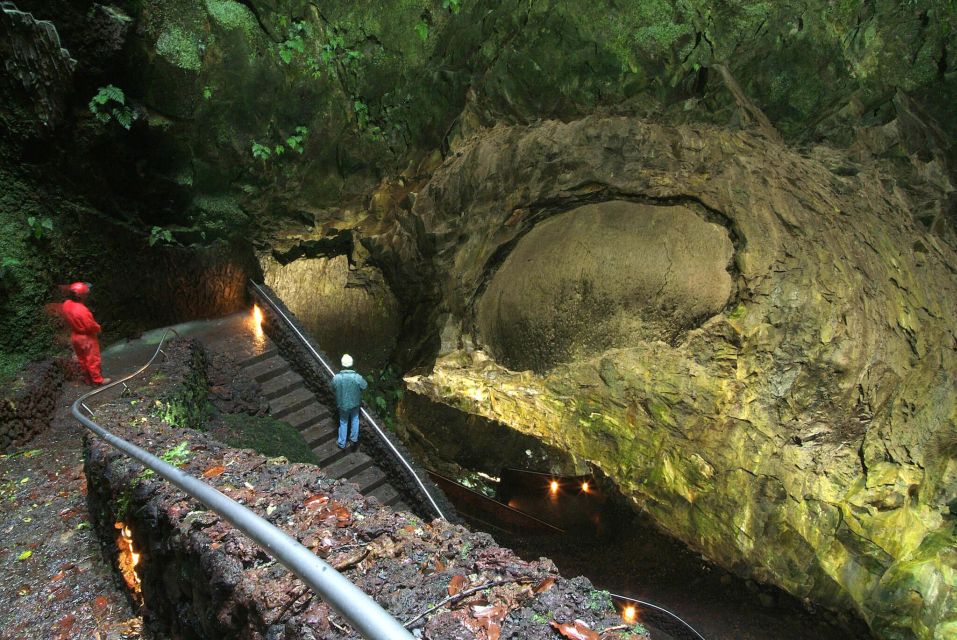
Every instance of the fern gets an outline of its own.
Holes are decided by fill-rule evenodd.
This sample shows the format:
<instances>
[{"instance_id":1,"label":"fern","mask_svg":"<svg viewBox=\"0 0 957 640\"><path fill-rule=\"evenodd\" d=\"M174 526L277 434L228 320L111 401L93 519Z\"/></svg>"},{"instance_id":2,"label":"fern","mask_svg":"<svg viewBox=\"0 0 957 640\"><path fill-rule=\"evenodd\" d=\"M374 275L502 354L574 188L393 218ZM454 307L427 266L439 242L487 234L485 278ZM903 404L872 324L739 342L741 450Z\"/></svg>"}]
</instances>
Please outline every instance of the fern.
<instances>
[{"instance_id":1,"label":"fern","mask_svg":"<svg viewBox=\"0 0 957 640\"><path fill-rule=\"evenodd\" d=\"M126 104L123 90L109 83L104 87L100 87L88 104L88 108L98 122L107 125L112 119L125 129L130 130L135 116L133 110Z\"/></svg>"}]
</instances>

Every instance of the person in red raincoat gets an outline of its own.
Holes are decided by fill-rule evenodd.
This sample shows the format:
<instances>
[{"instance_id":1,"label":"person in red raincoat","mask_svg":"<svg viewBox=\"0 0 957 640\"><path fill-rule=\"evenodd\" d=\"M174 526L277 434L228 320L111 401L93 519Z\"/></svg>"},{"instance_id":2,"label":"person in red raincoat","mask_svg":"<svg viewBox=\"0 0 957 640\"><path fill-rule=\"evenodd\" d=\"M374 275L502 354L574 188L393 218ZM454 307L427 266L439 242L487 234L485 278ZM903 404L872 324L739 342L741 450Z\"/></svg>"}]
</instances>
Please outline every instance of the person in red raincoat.
<instances>
[{"instance_id":1,"label":"person in red raincoat","mask_svg":"<svg viewBox=\"0 0 957 640\"><path fill-rule=\"evenodd\" d=\"M90 285L83 282L76 282L68 286L70 298L64 302L61 308L63 316L71 330L71 342L79 362L89 383L95 385L100 385L109 380L102 377L100 349L97 337L101 330L100 326L95 320L90 310L83 302L90 290Z\"/></svg>"}]
</instances>

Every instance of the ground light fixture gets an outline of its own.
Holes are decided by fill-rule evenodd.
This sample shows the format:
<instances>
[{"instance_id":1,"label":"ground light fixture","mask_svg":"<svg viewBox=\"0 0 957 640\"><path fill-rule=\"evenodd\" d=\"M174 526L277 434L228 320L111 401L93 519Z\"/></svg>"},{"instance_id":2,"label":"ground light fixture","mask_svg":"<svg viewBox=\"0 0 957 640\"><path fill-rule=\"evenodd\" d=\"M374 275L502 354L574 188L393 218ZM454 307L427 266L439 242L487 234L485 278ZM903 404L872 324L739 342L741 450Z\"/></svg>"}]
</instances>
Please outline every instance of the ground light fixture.
<instances>
[{"instance_id":1,"label":"ground light fixture","mask_svg":"<svg viewBox=\"0 0 957 640\"><path fill-rule=\"evenodd\" d=\"M637 612L636 608L632 605L626 605L622 611L622 618L626 623L631 624L635 623L637 620Z\"/></svg>"},{"instance_id":2,"label":"ground light fixture","mask_svg":"<svg viewBox=\"0 0 957 640\"><path fill-rule=\"evenodd\" d=\"M549 486L549 490L552 495L556 495L559 489L559 485L558 481L554 480L552 480Z\"/></svg>"},{"instance_id":3,"label":"ground light fixture","mask_svg":"<svg viewBox=\"0 0 957 640\"><path fill-rule=\"evenodd\" d=\"M588 481L583 481L581 485L581 489L583 493L588 493L590 489L590 486Z\"/></svg>"}]
</instances>

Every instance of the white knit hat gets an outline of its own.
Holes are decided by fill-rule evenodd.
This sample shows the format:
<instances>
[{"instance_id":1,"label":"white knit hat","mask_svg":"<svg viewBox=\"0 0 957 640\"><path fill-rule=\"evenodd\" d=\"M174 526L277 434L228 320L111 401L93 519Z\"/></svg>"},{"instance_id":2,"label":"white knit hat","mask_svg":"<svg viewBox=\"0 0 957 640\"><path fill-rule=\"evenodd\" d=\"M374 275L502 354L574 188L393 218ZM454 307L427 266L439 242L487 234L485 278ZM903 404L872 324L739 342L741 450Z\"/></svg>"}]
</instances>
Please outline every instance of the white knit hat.
<instances>
[{"instance_id":1,"label":"white knit hat","mask_svg":"<svg viewBox=\"0 0 957 640\"><path fill-rule=\"evenodd\" d=\"M353 358L348 354L344 354L341 359L341 363L343 367L350 368L353 364Z\"/></svg>"}]
</instances>

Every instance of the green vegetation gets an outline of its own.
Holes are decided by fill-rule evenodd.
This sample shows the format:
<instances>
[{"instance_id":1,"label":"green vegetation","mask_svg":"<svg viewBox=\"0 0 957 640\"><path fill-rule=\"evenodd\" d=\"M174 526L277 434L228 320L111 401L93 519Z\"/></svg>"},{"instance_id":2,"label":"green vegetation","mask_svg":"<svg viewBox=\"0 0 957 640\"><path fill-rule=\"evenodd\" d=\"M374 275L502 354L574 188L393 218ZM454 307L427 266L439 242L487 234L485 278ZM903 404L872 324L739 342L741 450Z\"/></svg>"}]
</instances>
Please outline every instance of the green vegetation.
<instances>
[{"instance_id":1,"label":"green vegetation","mask_svg":"<svg viewBox=\"0 0 957 640\"><path fill-rule=\"evenodd\" d=\"M179 244L174 238L170 229L157 226L153 226L150 232L148 242L149 246L153 246L158 243L169 244Z\"/></svg>"},{"instance_id":2,"label":"green vegetation","mask_svg":"<svg viewBox=\"0 0 957 640\"><path fill-rule=\"evenodd\" d=\"M172 64L182 69L195 72L201 69L202 63L198 38L185 31L179 26L174 24L168 26L160 35L156 42L156 52Z\"/></svg>"},{"instance_id":3,"label":"green vegetation","mask_svg":"<svg viewBox=\"0 0 957 640\"><path fill-rule=\"evenodd\" d=\"M255 17L249 9L235 0L206 0L205 5L211 17L226 30L239 29L248 37L252 37L252 33L256 28Z\"/></svg>"},{"instance_id":4,"label":"green vegetation","mask_svg":"<svg viewBox=\"0 0 957 640\"><path fill-rule=\"evenodd\" d=\"M592 611L598 611L613 608L613 603L611 599L610 592L603 590L593 590L587 595L585 606Z\"/></svg>"},{"instance_id":5,"label":"green vegetation","mask_svg":"<svg viewBox=\"0 0 957 640\"><path fill-rule=\"evenodd\" d=\"M400 375L390 365L383 369L376 371L365 377L369 385L366 396L384 423L390 430L394 430L396 417L396 407L403 396L405 387Z\"/></svg>"},{"instance_id":6,"label":"green vegetation","mask_svg":"<svg viewBox=\"0 0 957 640\"><path fill-rule=\"evenodd\" d=\"M110 84L100 88L88 103L88 109L98 121L104 124L114 121L125 129L130 130L134 117L134 113L130 107L126 105L126 98L124 92L116 86Z\"/></svg>"},{"instance_id":7,"label":"green vegetation","mask_svg":"<svg viewBox=\"0 0 957 640\"><path fill-rule=\"evenodd\" d=\"M116 507L117 505L116 517L120 520L125 520L129 514L133 492L140 483L155 476L155 472L150 469L143 469L127 486L121 495L117 496ZM158 457L172 466L180 466L186 463L192 455L188 441L183 441L168 449Z\"/></svg>"},{"instance_id":8,"label":"green vegetation","mask_svg":"<svg viewBox=\"0 0 957 640\"><path fill-rule=\"evenodd\" d=\"M219 417L218 421L220 424L212 428L213 435L232 447L253 449L261 454L271 457L283 456L292 462L299 462L315 464L317 459L301 435L296 429L284 422L268 416L250 416L246 414L227 414Z\"/></svg>"},{"instance_id":9,"label":"green vegetation","mask_svg":"<svg viewBox=\"0 0 957 640\"><path fill-rule=\"evenodd\" d=\"M49 233L53 231L54 227L52 219L47 216L37 217L39 216L27 216L27 224L30 229L32 238L36 240L40 240L48 236Z\"/></svg>"},{"instance_id":10,"label":"green vegetation","mask_svg":"<svg viewBox=\"0 0 957 640\"><path fill-rule=\"evenodd\" d=\"M300 125L295 128L295 133L286 137L284 141L274 145L264 144L254 141L251 143L251 151L252 155L255 159L263 161L264 164L273 157L279 157L284 155L287 149L301 155L305 152L305 142L309 132L308 128Z\"/></svg>"}]
</instances>

